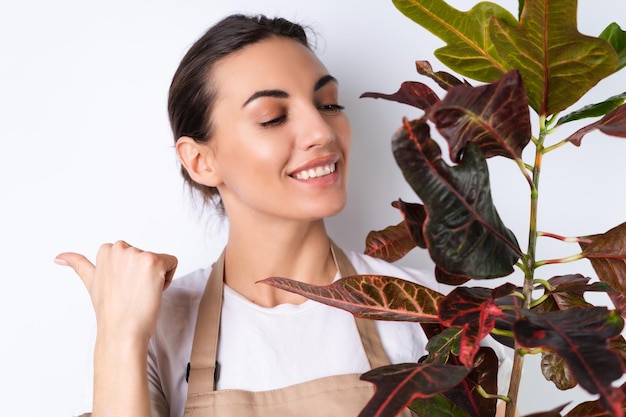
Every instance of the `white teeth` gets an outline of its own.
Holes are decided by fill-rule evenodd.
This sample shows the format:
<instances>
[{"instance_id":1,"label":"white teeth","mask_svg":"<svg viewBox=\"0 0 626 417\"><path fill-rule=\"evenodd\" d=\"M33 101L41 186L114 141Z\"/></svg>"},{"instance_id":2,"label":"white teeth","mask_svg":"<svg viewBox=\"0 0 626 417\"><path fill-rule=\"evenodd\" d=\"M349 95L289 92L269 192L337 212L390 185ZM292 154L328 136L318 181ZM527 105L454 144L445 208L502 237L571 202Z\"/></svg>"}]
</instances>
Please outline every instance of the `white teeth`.
<instances>
[{"instance_id":1,"label":"white teeth","mask_svg":"<svg viewBox=\"0 0 626 417\"><path fill-rule=\"evenodd\" d=\"M315 168L316 169L303 170L295 174L296 179L305 180L312 178L322 177L323 176L328 175L334 172L336 167L334 162L331 164L327 165Z\"/></svg>"}]
</instances>

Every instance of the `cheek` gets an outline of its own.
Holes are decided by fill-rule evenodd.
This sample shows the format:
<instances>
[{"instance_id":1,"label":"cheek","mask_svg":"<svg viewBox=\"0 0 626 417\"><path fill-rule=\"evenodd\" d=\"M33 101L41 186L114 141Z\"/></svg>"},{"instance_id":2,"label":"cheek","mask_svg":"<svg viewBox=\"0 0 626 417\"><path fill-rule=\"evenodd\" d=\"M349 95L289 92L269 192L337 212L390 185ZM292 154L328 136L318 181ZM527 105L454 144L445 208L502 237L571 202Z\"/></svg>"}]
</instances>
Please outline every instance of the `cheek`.
<instances>
[{"instance_id":1,"label":"cheek","mask_svg":"<svg viewBox=\"0 0 626 417\"><path fill-rule=\"evenodd\" d=\"M345 159L347 161L349 153L351 148L352 140L352 134L351 127L346 117L342 122L337 128L337 132L340 143L340 146L344 154Z\"/></svg>"}]
</instances>

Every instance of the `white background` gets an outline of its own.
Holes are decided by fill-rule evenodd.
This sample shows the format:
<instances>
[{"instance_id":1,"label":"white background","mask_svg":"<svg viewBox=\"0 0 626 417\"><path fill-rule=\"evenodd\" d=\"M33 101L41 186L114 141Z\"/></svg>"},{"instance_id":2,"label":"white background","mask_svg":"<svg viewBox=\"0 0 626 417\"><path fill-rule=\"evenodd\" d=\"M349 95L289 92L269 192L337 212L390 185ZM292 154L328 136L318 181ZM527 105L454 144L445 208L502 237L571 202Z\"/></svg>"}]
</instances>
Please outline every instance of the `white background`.
<instances>
[{"instance_id":1,"label":"white background","mask_svg":"<svg viewBox=\"0 0 626 417\"><path fill-rule=\"evenodd\" d=\"M388 204L394 199L418 200L404 183L391 155L389 139L404 116L417 117L420 111L390 102L357 98L363 91L394 92L403 80L421 80L414 71L415 59L429 59L437 69L445 69L433 59L432 51L443 43L400 14L389 1L331 0L239 0L129 1L25 0L0 3L0 258L2 267L0 297L0 416L70 416L80 395L93 317L88 297L82 283L70 270L52 264L55 254L68 250L79 251L92 258L101 243L123 239L141 248L178 255L180 263L179 275L212 262L223 244L226 224L193 208L180 180L166 113L167 88L178 62L191 43L210 25L231 11L277 14L311 25L318 33L317 51L330 70L340 80L342 100L352 121L354 137L349 204L343 214L329 220L331 234L344 248L361 251L366 233L400 221L398 213ZM626 195L624 191L626 142L595 133L585 138L582 148L567 146L545 157L542 181L540 229L570 236L600 233L626 220ZM515 166L503 159L491 162L494 197L502 217L525 248L528 216L527 189ZM578 391L559 393L538 376L536 360L530 360L523 384L521 410L525 413L583 398ZM580 31L595 36L612 20L626 27L626 11L621 0L580 0ZM595 102L626 90L626 70L603 82L583 102ZM577 246L541 241L540 259L576 254ZM593 273L586 261L540 271L545 277L571 272ZM431 270L430 262L423 252L415 252L401 263ZM517 1L500 2L516 15ZM454 4L464 8L473 2L457 0Z\"/></svg>"}]
</instances>

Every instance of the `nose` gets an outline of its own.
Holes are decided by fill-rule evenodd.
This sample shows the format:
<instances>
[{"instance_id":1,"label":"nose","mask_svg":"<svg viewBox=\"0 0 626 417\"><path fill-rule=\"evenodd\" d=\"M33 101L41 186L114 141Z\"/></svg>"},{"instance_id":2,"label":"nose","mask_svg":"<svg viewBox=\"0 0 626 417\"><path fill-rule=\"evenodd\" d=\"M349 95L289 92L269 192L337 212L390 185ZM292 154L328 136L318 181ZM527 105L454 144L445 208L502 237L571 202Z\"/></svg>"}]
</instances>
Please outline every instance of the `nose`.
<instances>
[{"instance_id":1,"label":"nose","mask_svg":"<svg viewBox=\"0 0 626 417\"><path fill-rule=\"evenodd\" d=\"M305 150L317 147L323 147L337 140L337 132L333 122L330 118L338 116L333 116L325 115L318 109L312 106L305 112L303 112L298 131L297 142L298 147Z\"/></svg>"}]
</instances>

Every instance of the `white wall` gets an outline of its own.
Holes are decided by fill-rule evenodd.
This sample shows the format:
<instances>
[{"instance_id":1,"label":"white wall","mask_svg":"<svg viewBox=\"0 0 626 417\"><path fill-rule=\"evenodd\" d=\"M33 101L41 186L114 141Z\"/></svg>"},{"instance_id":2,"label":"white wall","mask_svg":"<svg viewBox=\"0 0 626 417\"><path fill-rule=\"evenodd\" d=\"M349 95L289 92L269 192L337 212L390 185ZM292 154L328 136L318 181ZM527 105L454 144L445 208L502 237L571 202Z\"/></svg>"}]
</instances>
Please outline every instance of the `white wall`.
<instances>
[{"instance_id":1,"label":"white wall","mask_svg":"<svg viewBox=\"0 0 626 417\"><path fill-rule=\"evenodd\" d=\"M353 124L354 142L349 205L343 214L329 221L333 237L345 248L362 250L365 233L399 221L399 215L388 203L394 199L417 200L403 182L390 153L389 139L404 115L418 115L413 109L388 102L357 99L363 91L393 92L405 80L416 79L413 63L415 59L430 59L437 67L431 52L442 43L400 14L389 1L333 0L237 0L131 1L111 0L107 2L26 0L0 3L0 228L2 277L0 295L0 414L7 416L69 416L81 391L83 367L88 360L87 342L93 319L88 297L79 279L69 270L52 264L56 253L72 249L93 257L101 243L123 239L142 248L175 254L180 260L179 274L207 265L216 257L223 242L225 225L199 217L182 189L165 111L167 89L172 75L186 48L212 23L231 11L274 13L312 25L319 33L319 55L340 81L345 106ZM571 146L545 158L541 208L541 228L565 235L578 235L601 232L626 220L625 174L621 155L626 155L625 141L596 135L586 138L580 150ZM525 189L515 169L506 163L493 161L494 193L502 216L525 245L527 201L510 188ZM619 0L580 0L582 31L594 35L614 19L626 28L626 11ZM545 385L530 368L523 392L522 412L533 411L566 401ZM594 101L624 91L625 71L601 85L602 90L587 100ZM421 253L416 253L402 263L430 269L429 260ZM587 264L566 266L553 272L576 271L593 274ZM545 257L560 256L550 245L541 245ZM507 0L505 6L515 13L517 1ZM573 254L578 248L568 246L561 254ZM459 7L470 2L457 0Z\"/></svg>"}]
</instances>

